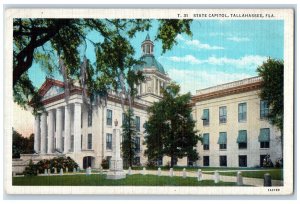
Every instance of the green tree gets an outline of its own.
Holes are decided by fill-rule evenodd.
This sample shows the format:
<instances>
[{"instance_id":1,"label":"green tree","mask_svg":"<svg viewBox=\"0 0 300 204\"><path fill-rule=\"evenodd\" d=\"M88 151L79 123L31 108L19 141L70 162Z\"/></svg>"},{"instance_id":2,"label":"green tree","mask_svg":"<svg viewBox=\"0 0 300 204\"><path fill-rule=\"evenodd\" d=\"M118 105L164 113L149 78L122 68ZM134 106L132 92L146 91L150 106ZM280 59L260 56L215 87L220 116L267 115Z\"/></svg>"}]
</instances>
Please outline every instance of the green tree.
<instances>
[{"instance_id":1,"label":"green tree","mask_svg":"<svg viewBox=\"0 0 300 204\"><path fill-rule=\"evenodd\" d=\"M145 154L148 156L149 160L156 160L162 156L167 156L171 157L171 167L173 167L177 158L181 158L187 156L189 159L194 160L198 159L198 154L195 149L197 143L200 139L200 136L196 134L195 127L195 122L192 117L192 110L189 104L191 97L190 93L179 95L180 88L178 84L172 83L167 86L165 90L162 89L163 96L162 100L153 104L148 110L150 116L145 126L145 143L147 147Z\"/></svg>"},{"instance_id":2,"label":"green tree","mask_svg":"<svg viewBox=\"0 0 300 204\"><path fill-rule=\"evenodd\" d=\"M35 113L43 108L36 88L32 85L32 81L28 78L28 70L31 69L33 63L39 63L42 69L51 77L57 71L63 75L65 86L66 100L68 96L68 92L75 80L79 80L83 89L84 96L89 96L91 100L102 101L101 99L106 98L109 90L114 90L124 96L130 97L133 87L126 86L126 82L130 77L135 82L140 80L141 74L132 72L132 66L142 62L134 58L134 50L130 42L137 32L142 32L147 30L151 27L153 20L145 19L46 19L16 18L13 22L13 78L14 100L25 109L30 101ZM162 41L163 53L175 44L177 34L184 33L191 35L190 26L191 20L184 20L171 19L167 20L158 20L159 28L157 32L156 39ZM95 50L96 64L90 64L86 56L87 42L91 42ZM95 42L91 40L87 37L90 32L96 32L99 36L99 41Z\"/></svg>"},{"instance_id":3,"label":"green tree","mask_svg":"<svg viewBox=\"0 0 300 204\"><path fill-rule=\"evenodd\" d=\"M13 136L12 153L12 157L15 158L20 158L20 154L30 154L34 153L33 148L34 150L34 136L32 133L29 138L23 136L19 133L13 129Z\"/></svg>"},{"instance_id":4,"label":"green tree","mask_svg":"<svg viewBox=\"0 0 300 204\"><path fill-rule=\"evenodd\" d=\"M123 160L126 167L128 165L132 167L134 158L136 155L136 147L137 149L136 138L140 135L139 133L136 129L135 121L134 117L134 113L132 109L128 108L128 109L124 114L123 120L122 123L122 139L123 137L122 146L122 152Z\"/></svg>"},{"instance_id":5,"label":"green tree","mask_svg":"<svg viewBox=\"0 0 300 204\"><path fill-rule=\"evenodd\" d=\"M267 117L271 123L277 127L281 132L281 143L283 146L283 126L284 98L284 64L283 60L271 59L270 57L267 61L263 62L263 64L257 68L257 71L262 78L261 90L260 95L261 99L267 101L269 108L269 113Z\"/></svg>"}]
</instances>

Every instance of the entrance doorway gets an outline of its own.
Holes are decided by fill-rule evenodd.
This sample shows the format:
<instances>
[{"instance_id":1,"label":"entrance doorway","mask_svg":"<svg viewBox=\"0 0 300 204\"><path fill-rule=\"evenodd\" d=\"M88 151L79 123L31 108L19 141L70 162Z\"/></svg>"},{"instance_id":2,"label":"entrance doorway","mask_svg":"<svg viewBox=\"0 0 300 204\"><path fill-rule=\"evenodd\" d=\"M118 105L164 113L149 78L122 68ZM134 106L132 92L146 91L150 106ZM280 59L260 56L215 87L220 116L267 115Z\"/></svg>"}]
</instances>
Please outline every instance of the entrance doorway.
<instances>
[{"instance_id":1,"label":"entrance doorway","mask_svg":"<svg viewBox=\"0 0 300 204\"><path fill-rule=\"evenodd\" d=\"M89 167L94 168L94 162L95 158L91 156L87 156L83 158L83 169L85 169Z\"/></svg>"}]
</instances>

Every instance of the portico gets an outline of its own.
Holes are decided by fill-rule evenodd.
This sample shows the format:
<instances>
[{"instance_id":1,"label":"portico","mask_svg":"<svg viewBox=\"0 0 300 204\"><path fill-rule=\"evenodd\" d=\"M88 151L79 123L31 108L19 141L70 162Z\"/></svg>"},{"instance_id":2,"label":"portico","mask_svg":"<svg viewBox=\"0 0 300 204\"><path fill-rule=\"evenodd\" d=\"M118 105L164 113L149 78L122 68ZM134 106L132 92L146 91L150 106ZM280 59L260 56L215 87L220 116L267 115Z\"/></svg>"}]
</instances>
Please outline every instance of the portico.
<instances>
[{"instance_id":1,"label":"portico","mask_svg":"<svg viewBox=\"0 0 300 204\"><path fill-rule=\"evenodd\" d=\"M81 151L81 110L82 104L78 102L73 102L63 106L54 107L50 108L46 108L46 111L42 112L35 117L34 140L34 149L36 153L42 154L46 154L61 153L66 154Z\"/></svg>"}]
</instances>

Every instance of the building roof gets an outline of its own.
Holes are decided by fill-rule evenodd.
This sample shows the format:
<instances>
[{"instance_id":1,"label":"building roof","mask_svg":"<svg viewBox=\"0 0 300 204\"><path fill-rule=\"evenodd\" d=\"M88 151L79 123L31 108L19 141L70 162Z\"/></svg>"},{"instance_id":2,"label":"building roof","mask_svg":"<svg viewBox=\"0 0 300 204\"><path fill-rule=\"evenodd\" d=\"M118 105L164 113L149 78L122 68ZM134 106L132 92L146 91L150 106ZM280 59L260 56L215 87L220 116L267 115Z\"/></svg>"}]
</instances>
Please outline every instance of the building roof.
<instances>
[{"instance_id":1,"label":"building roof","mask_svg":"<svg viewBox=\"0 0 300 204\"><path fill-rule=\"evenodd\" d=\"M148 54L143 55L140 59L140 60L145 63L138 65L134 66L133 70L136 71L141 70L141 71L145 68L153 68L157 69L157 71L161 72L159 73L165 74L165 71L162 65L155 59L154 55Z\"/></svg>"},{"instance_id":2,"label":"building roof","mask_svg":"<svg viewBox=\"0 0 300 204\"><path fill-rule=\"evenodd\" d=\"M261 77L250 77L252 78L247 78L245 79L232 82L219 85L199 90L196 91L196 95L192 97L192 99L193 103L197 102L225 96L242 93L249 91L256 90L260 89L261 85Z\"/></svg>"}]
</instances>

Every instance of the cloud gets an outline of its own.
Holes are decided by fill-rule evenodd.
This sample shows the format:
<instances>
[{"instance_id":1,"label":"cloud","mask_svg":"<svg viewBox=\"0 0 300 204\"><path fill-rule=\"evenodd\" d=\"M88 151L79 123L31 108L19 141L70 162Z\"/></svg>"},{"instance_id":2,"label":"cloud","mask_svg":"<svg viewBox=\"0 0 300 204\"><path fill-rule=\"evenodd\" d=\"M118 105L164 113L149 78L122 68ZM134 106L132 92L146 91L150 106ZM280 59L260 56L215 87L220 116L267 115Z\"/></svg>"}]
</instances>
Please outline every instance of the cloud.
<instances>
[{"instance_id":1,"label":"cloud","mask_svg":"<svg viewBox=\"0 0 300 204\"><path fill-rule=\"evenodd\" d=\"M174 56L168 57L169 60L175 62L183 62L191 64L206 64L220 66L225 65L229 65L233 67L248 69L251 69L256 68L260 65L265 61L267 60L267 56L253 55L246 55L240 58L235 58L219 57L215 57L213 56L206 59L199 59L195 57L192 55L186 55L182 57Z\"/></svg>"},{"instance_id":2,"label":"cloud","mask_svg":"<svg viewBox=\"0 0 300 204\"><path fill-rule=\"evenodd\" d=\"M214 46L204 43L203 43L198 40L189 40L185 39L182 35L178 34L176 38L177 40L182 41L186 44L186 45L191 46L198 49L215 50L222 50L225 48L223 47L218 46Z\"/></svg>"},{"instance_id":3,"label":"cloud","mask_svg":"<svg viewBox=\"0 0 300 204\"><path fill-rule=\"evenodd\" d=\"M250 39L246 37L228 37L227 40L237 42L243 42L250 41Z\"/></svg>"},{"instance_id":4,"label":"cloud","mask_svg":"<svg viewBox=\"0 0 300 204\"><path fill-rule=\"evenodd\" d=\"M202 63L201 60L199 60L192 55L187 55L183 57L179 57L175 56L169 57L170 60L174 62L185 62L193 64L200 64Z\"/></svg>"},{"instance_id":5,"label":"cloud","mask_svg":"<svg viewBox=\"0 0 300 204\"><path fill-rule=\"evenodd\" d=\"M222 84L251 77L253 77L252 75L244 73L230 73L218 71L206 71L205 69L201 70L201 68L192 70L190 69L182 69L172 68L168 70L168 72L169 76L175 81L180 84L181 88L181 93L192 92L190 93L195 94L197 90L205 88Z\"/></svg>"}]
</instances>

